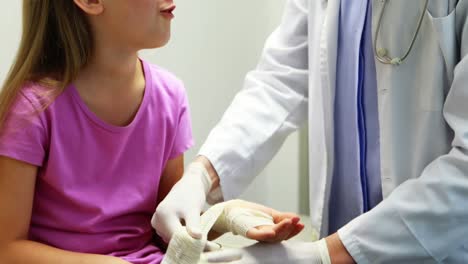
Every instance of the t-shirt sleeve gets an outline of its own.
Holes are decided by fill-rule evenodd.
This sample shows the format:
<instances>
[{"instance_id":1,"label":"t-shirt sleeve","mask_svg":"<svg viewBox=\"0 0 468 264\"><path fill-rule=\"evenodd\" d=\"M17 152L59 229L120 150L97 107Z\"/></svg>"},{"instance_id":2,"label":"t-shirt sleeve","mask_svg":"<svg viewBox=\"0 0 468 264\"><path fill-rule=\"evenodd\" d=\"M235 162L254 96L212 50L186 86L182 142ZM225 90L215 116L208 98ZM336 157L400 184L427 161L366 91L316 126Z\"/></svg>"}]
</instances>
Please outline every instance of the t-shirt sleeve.
<instances>
[{"instance_id":1,"label":"t-shirt sleeve","mask_svg":"<svg viewBox=\"0 0 468 264\"><path fill-rule=\"evenodd\" d=\"M193 135L192 134L192 128L189 107L188 99L184 89L182 87L180 95L181 100L180 101L178 115L178 122L176 128L174 141L169 159L173 159L182 154L194 145Z\"/></svg>"},{"instance_id":2,"label":"t-shirt sleeve","mask_svg":"<svg viewBox=\"0 0 468 264\"><path fill-rule=\"evenodd\" d=\"M46 148L47 136L44 117L44 113L35 105L31 99L27 98L23 92L20 92L7 115L5 121L0 128L0 155L4 156L38 166L42 166L46 155Z\"/></svg>"}]
</instances>

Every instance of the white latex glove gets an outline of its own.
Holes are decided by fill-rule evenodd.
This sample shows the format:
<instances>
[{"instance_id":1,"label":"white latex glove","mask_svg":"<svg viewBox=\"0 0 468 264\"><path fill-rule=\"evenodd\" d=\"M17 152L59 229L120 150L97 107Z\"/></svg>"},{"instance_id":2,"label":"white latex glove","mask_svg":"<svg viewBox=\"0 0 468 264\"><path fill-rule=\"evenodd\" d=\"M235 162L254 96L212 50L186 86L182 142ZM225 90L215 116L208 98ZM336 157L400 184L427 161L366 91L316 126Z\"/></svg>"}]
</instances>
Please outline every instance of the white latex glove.
<instances>
[{"instance_id":1,"label":"white latex glove","mask_svg":"<svg viewBox=\"0 0 468 264\"><path fill-rule=\"evenodd\" d=\"M286 263L305 264L331 264L330 258L325 240L321 240L316 242L287 242L272 244L258 243L252 246L242 249L231 249L214 252L206 253L202 255L201 263L218 263L241 264L282 264Z\"/></svg>"},{"instance_id":2,"label":"white latex glove","mask_svg":"<svg viewBox=\"0 0 468 264\"><path fill-rule=\"evenodd\" d=\"M182 225L181 221L184 221L188 233L195 239L202 239L202 234L200 228L200 215L202 211L208 194L211 189L212 185L210 177L203 164L198 162L192 162L187 168L182 178L174 186L167 196L158 206L155 213L152 218L151 222L157 233L167 244L175 231L179 229Z\"/></svg>"}]
</instances>

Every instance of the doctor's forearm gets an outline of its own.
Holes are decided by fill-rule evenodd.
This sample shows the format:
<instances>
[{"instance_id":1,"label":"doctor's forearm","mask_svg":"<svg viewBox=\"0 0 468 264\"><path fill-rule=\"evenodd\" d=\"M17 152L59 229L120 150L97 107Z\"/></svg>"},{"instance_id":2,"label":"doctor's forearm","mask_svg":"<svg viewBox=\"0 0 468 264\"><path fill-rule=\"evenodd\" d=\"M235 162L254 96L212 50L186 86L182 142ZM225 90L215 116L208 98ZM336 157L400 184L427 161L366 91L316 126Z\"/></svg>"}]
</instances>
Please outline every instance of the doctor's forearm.
<instances>
[{"instance_id":1,"label":"doctor's forearm","mask_svg":"<svg viewBox=\"0 0 468 264\"><path fill-rule=\"evenodd\" d=\"M337 233L334 234L326 238L327 246L329 251L331 262L333 264L354 264L355 262L345 247Z\"/></svg>"},{"instance_id":2,"label":"doctor's forearm","mask_svg":"<svg viewBox=\"0 0 468 264\"><path fill-rule=\"evenodd\" d=\"M199 155L199 156L196 157L194 161L202 163L206 169L210 177L212 184L211 190L212 190L218 187L220 182L220 181L219 177L215 169L209 159L204 156Z\"/></svg>"}]
</instances>

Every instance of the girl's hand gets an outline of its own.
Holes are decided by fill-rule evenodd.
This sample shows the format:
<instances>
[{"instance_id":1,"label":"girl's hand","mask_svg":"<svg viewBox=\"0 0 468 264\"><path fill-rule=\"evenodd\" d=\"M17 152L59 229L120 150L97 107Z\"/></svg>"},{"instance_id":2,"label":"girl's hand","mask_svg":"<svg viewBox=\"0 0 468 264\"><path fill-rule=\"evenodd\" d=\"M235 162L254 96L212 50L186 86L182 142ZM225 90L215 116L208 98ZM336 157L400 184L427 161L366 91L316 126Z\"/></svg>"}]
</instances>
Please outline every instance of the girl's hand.
<instances>
[{"instance_id":1,"label":"girl's hand","mask_svg":"<svg viewBox=\"0 0 468 264\"><path fill-rule=\"evenodd\" d=\"M241 200L234 200L226 202L226 203L223 215L224 219L223 219L215 225L214 230L221 233L230 232L235 232L233 225L244 227L249 225L250 227L245 233L243 232L238 232L239 234L251 239L266 242L277 242L290 239L303 230L304 226L300 221L300 217L293 213L286 213L277 211L271 208L266 207L259 204L249 202ZM257 225L256 227L252 227L252 224L242 223L244 220L243 216L238 214L239 208L242 213L242 209L247 209L253 212L259 212L264 215L269 217L268 221L263 221L264 224Z\"/></svg>"},{"instance_id":2,"label":"girl's hand","mask_svg":"<svg viewBox=\"0 0 468 264\"><path fill-rule=\"evenodd\" d=\"M295 236L301 232L304 228L304 224L300 222L300 218L297 214L275 211L277 210L272 210L271 215L275 224L276 225L270 226L261 226L254 228L250 229L247 234L248 238L260 241L267 242L278 242L289 239Z\"/></svg>"}]
</instances>

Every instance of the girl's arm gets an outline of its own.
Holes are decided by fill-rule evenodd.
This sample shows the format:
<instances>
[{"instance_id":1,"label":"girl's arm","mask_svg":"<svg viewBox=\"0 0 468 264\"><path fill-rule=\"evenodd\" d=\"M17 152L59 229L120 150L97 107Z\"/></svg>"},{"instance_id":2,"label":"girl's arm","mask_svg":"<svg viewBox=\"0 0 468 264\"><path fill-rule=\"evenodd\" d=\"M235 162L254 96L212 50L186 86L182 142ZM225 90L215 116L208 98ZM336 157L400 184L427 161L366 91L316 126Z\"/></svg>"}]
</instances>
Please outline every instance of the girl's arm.
<instances>
[{"instance_id":1,"label":"girl's arm","mask_svg":"<svg viewBox=\"0 0 468 264\"><path fill-rule=\"evenodd\" d=\"M108 256L77 253L62 250L39 243L28 240L28 234L30 223L35 188L36 176L38 171L37 167L20 161L0 156L0 263L7 263L11 264L20 263L52 264L56 263L103 264L129 264L125 260Z\"/></svg>"},{"instance_id":2,"label":"girl's arm","mask_svg":"<svg viewBox=\"0 0 468 264\"><path fill-rule=\"evenodd\" d=\"M159 204L167 195L175 184L181 179L184 172L184 154L168 161L163 171L159 185L158 198L157 204Z\"/></svg>"}]
</instances>

